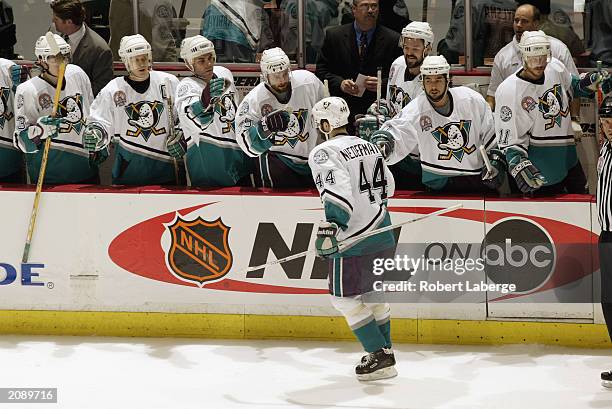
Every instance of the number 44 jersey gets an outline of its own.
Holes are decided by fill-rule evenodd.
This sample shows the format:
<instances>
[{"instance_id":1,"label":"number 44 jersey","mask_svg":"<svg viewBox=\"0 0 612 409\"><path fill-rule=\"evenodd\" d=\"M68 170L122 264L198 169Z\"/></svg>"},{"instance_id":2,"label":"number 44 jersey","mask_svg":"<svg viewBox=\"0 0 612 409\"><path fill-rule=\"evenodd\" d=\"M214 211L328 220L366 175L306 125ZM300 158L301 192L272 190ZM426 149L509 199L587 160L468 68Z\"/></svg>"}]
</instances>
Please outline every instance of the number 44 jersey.
<instances>
[{"instance_id":1,"label":"number 44 jersey","mask_svg":"<svg viewBox=\"0 0 612 409\"><path fill-rule=\"evenodd\" d=\"M342 135L331 139L317 146L309 155L309 165L323 204L326 220L337 224L340 229L337 237L339 241L353 238L369 231L390 225L390 218L387 211L387 200L394 194L395 186L393 176L387 167L379 150L376 146L355 136ZM339 256L354 256L375 253L395 245L394 235L390 231L361 240L341 249Z\"/></svg>"}]
</instances>

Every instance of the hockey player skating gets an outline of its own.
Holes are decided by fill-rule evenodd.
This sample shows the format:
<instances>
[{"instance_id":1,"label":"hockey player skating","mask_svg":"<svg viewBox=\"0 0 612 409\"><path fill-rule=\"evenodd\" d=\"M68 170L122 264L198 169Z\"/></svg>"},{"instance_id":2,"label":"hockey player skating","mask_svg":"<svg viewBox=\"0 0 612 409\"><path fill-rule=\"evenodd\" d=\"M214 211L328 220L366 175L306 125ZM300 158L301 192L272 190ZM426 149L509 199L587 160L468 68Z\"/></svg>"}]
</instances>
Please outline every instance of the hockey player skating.
<instances>
[{"instance_id":1,"label":"hockey player skating","mask_svg":"<svg viewBox=\"0 0 612 409\"><path fill-rule=\"evenodd\" d=\"M176 184L176 179L173 158L169 151L180 157L181 147L185 146L184 136L179 127L172 133L171 128L176 126L168 121L167 102L164 98L163 88L169 84L168 95L174 95L179 81L175 76L162 72L152 70L151 46L140 34L122 37L119 54L129 74L124 77L115 78L101 90L91 107L91 113L83 139L85 147L93 153L107 148L116 134L119 140L116 146L112 177L113 184L134 185L158 184L163 185ZM175 111L174 118L179 118ZM174 138L168 138L173 133Z\"/></svg>"},{"instance_id":2,"label":"hockey player skating","mask_svg":"<svg viewBox=\"0 0 612 409\"><path fill-rule=\"evenodd\" d=\"M245 154L237 143L234 122L236 114L236 90L232 74L227 68L215 66L216 56L213 43L201 35L183 39L181 47L181 57L195 76L182 79L178 87L175 99L181 126L185 134L186 142L186 168L192 186L230 186L241 185L252 186L251 175L254 169L254 160Z\"/></svg>"},{"instance_id":3,"label":"hockey player skating","mask_svg":"<svg viewBox=\"0 0 612 409\"><path fill-rule=\"evenodd\" d=\"M14 94L18 85L27 80L27 70L25 66L14 64L12 61L0 58L0 183L22 183L25 181L24 176L22 159L22 155L20 151L14 147L13 138L15 122L14 117Z\"/></svg>"},{"instance_id":4,"label":"hockey player skating","mask_svg":"<svg viewBox=\"0 0 612 409\"><path fill-rule=\"evenodd\" d=\"M338 242L378 228L390 225L390 217L386 207L388 198L394 194L394 180L376 146L357 137L347 134L349 110L345 101L337 96L320 100L312 109L313 120L327 139L310 153L309 160L313 178L321 197L325 213L325 221L320 224L317 232L316 247L318 255L330 258L329 289L334 307L340 311L367 353L354 370L359 380L374 380L396 376L395 363L390 334L390 309L387 303L365 303L365 297L373 291L374 276L372 272L373 260L377 258L390 258L394 256L395 240L391 231L371 236L339 249Z\"/></svg>"},{"instance_id":5,"label":"hockey player skating","mask_svg":"<svg viewBox=\"0 0 612 409\"><path fill-rule=\"evenodd\" d=\"M313 74L305 70L291 71L289 58L281 48L273 48L263 51L260 64L263 81L247 94L239 106L236 121L236 132L238 142L247 155L258 158L258 168L255 173L257 184L266 187L304 187L311 184L310 173L308 166L308 156L317 143L317 131L312 126L310 111L316 102L323 98L324 87L320 80Z\"/></svg>"},{"instance_id":6,"label":"hockey player skating","mask_svg":"<svg viewBox=\"0 0 612 409\"><path fill-rule=\"evenodd\" d=\"M510 172L521 192L528 193L538 190L543 194L568 193L585 193L586 179L578 160L571 122L569 93L575 98L582 97L592 97L600 84L606 93L611 87L610 79L606 71L594 71L588 73L581 78L573 76L561 62L550 55L550 39L541 31L523 32L519 45L522 55L523 67L501 83L495 94L495 126L499 141L500 148L504 150Z\"/></svg>"},{"instance_id":7,"label":"hockey player skating","mask_svg":"<svg viewBox=\"0 0 612 409\"><path fill-rule=\"evenodd\" d=\"M63 86L60 97L57 117L51 117L60 64L69 60L70 47L58 34L54 36L61 53L53 56L45 35L39 38L35 46L35 54L43 71L39 76L32 78L18 86L15 95L15 144L25 153L28 172L32 183L37 183L46 138L52 138L44 182L52 184L81 183L99 183L98 164L99 158L104 156L105 151L92 156L83 146L82 141L86 119L89 113L93 97L89 78L79 66L66 64Z\"/></svg>"},{"instance_id":8,"label":"hockey player skating","mask_svg":"<svg viewBox=\"0 0 612 409\"><path fill-rule=\"evenodd\" d=\"M445 58L441 56L429 56L424 59L421 69L424 92L402 109L396 117L386 122L380 129L372 134L370 140L379 146L388 163L394 164L402 160L419 160L422 168L422 182L429 190L461 193L491 191L500 186L503 181L505 166L502 153L496 150L497 145L493 116L489 106L480 94L466 87L449 88L449 73L450 67ZM493 168L491 172L487 170L478 148L484 146Z\"/></svg>"}]
</instances>

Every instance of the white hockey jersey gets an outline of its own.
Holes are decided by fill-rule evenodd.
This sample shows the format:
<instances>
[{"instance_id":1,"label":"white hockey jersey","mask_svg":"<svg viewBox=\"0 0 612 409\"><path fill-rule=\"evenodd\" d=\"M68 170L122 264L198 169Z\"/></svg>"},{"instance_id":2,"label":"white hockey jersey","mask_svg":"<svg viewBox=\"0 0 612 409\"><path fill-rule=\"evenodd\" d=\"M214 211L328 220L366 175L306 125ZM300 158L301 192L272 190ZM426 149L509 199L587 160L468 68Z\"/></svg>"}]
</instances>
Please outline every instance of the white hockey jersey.
<instances>
[{"instance_id":1,"label":"white hockey jersey","mask_svg":"<svg viewBox=\"0 0 612 409\"><path fill-rule=\"evenodd\" d=\"M215 103L209 114L196 115L190 106L200 100L202 92L205 87L205 82L197 77L189 77L182 79L177 89L175 102L179 115L181 127L185 133L188 150L186 164L192 186L234 186L238 180L250 173L250 166L252 159L245 155L236 140L235 125L237 93L232 74L226 67L216 66L212 69L215 76L226 81L226 89L221 97Z\"/></svg>"},{"instance_id":2,"label":"white hockey jersey","mask_svg":"<svg viewBox=\"0 0 612 409\"><path fill-rule=\"evenodd\" d=\"M90 80L84 71L76 65L68 64L65 69L64 84L60 96L58 116L62 117L59 134L56 138L52 139L45 179L47 183L77 183L85 180L89 180L97 174L97 167L90 164L88 151L83 147L82 140L86 120L90 112L90 107L93 97ZM55 85L51 84L39 76L30 79L17 87L15 99L15 128L14 139L15 143L23 152L35 155L27 155L28 172L32 181L37 180L42 153L41 133L45 131L37 123L38 118L52 114L55 94Z\"/></svg>"},{"instance_id":3,"label":"white hockey jersey","mask_svg":"<svg viewBox=\"0 0 612 409\"><path fill-rule=\"evenodd\" d=\"M407 79L405 75L408 75L405 57L402 55L393 62L390 69L387 87L387 105L390 109L391 118L401 111L406 105L423 91L422 83L420 74L411 79Z\"/></svg>"},{"instance_id":4,"label":"white hockey jersey","mask_svg":"<svg viewBox=\"0 0 612 409\"><path fill-rule=\"evenodd\" d=\"M321 81L313 74L305 70L296 70L291 73L291 82L292 92L291 97L287 104L281 104L262 82L247 94L239 106L236 121L236 132L238 142L246 154L252 157L256 157L267 151L278 153L281 160L295 171L304 175L308 174L307 163L309 154L316 145L318 135L310 117L310 110L314 104L323 98L324 87ZM269 140L262 140L256 131L262 117L277 109L287 109L291 111L291 117L287 131L274 133Z\"/></svg>"},{"instance_id":5,"label":"white hockey jersey","mask_svg":"<svg viewBox=\"0 0 612 409\"><path fill-rule=\"evenodd\" d=\"M411 102L394 118L386 122L380 129L391 133L396 144L393 151L386 161L393 165L409 155L414 159L420 160L423 172L422 180L425 185L435 190L442 189L449 177L468 175L479 175L484 165L483 159L478 151L480 145L484 145L487 151L497 146L493 115L488 104L480 94L466 87L456 87L448 90L452 99L452 108L449 116L443 116L434 109L424 92Z\"/></svg>"},{"instance_id":6,"label":"white hockey jersey","mask_svg":"<svg viewBox=\"0 0 612 409\"><path fill-rule=\"evenodd\" d=\"M166 144L170 128L175 126L168 121L168 105L162 94L162 86L167 82L170 88L168 92L174 95L179 82L175 76L161 71L151 71L149 87L143 94L139 93L127 82L125 77L116 78L102 89L92 105L88 124L95 124L103 130L104 138L101 147L107 147L115 136L118 140L113 175L113 183L131 185L156 184L167 184L175 181L173 160L167 151ZM178 113L173 106L175 122L178 120Z\"/></svg>"},{"instance_id":7,"label":"white hockey jersey","mask_svg":"<svg viewBox=\"0 0 612 409\"><path fill-rule=\"evenodd\" d=\"M506 151L511 148L528 157L547 179L549 185L557 183L564 179L569 169L576 165L577 159L574 136L571 124L571 118L568 93L572 90L572 75L561 62L553 58L544 71L544 83L538 83L525 80L514 74L501 83L496 93L495 125L500 147Z\"/></svg>"},{"instance_id":8,"label":"white hockey jersey","mask_svg":"<svg viewBox=\"0 0 612 409\"><path fill-rule=\"evenodd\" d=\"M16 173L19 169L21 165L21 153L13 146L13 137L15 121L14 120L14 101L12 87L13 85L11 77L10 69L14 64L12 61L0 58L0 178Z\"/></svg>"},{"instance_id":9,"label":"white hockey jersey","mask_svg":"<svg viewBox=\"0 0 612 409\"><path fill-rule=\"evenodd\" d=\"M522 68L523 64L521 55L515 35L510 43L505 46L496 54L491 72L490 83L487 91L487 95L494 96L499 85L507 78ZM562 62L573 75L578 76L578 72L573 59L569 50L565 44L556 38L548 36L551 44L551 55Z\"/></svg>"},{"instance_id":10,"label":"white hockey jersey","mask_svg":"<svg viewBox=\"0 0 612 409\"><path fill-rule=\"evenodd\" d=\"M314 180L321 197L327 221L334 222L339 226L338 240L345 240L367 232L391 224L386 208L387 200L394 194L395 184L393 176L387 167L379 150L376 146L355 136L342 135L331 139L319 145L310 153L309 162ZM383 250L394 245L394 238L391 231L358 241L343 250L340 256L347 256L369 254Z\"/></svg>"}]
</instances>

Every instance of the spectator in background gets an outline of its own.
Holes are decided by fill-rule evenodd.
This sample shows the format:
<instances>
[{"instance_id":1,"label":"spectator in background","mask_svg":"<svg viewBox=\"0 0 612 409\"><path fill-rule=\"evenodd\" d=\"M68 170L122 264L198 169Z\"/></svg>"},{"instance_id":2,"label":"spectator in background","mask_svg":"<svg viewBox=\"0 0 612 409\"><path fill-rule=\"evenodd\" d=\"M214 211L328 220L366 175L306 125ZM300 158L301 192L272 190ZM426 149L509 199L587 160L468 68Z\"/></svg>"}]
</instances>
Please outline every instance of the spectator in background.
<instances>
[{"instance_id":1,"label":"spectator in background","mask_svg":"<svg viewBox=\"0 0 612 409\"><path fill-rule=\"evenodd\" d=\"M399 33L400 33L405 26L411 22L408 10L405 3L406 0L379 0L379 24ZM341 4L339 8L344 10L344 11L341 17L341 24L345 24L353 22L354 18L350 9L352 8L344 6ZM344 0L337 3L352 3L352 0Z\"/></svg>"},{"instance_id":2,"label":"spectator in background","mask_svg":"<svg viewBox=\"0 0 612 409\"><path fill-rule=\"evenodd\" d=\"M14 59L17 57L14 53L13 47L16 43L16 27L14 23L12 7L5 1L0 0L0 58L10 59Z\"/></svg>"},{"instance_id":3,"label":"spectator in background","mask_svg":"<svg viewBox=\"0 0 612 409\"><path fill-rule=\"evenodd\" d=\"M512 26L516 0L472 0L473 66L482 66L485 62L485 58L493 58L498 51L511 40L514 34ZM449 29L444 39L439 42L437 49L439 54L444 55L449 63L459 63L459 56L465 54L465 34L464 30L465 18L465 8L463 0L458 0L453 10Z\"/></svg>"},{"instance_id":4,"label":"spectator in background","mask_svg":"<svg viewBox=\"0 0 612 409\"><path fill-rule=\"evenodd\" d=\"M53 12L53 22L56 30L68 37L68 43L71 47L71 62L81 67L90 79L94 97L113 77L113 57L109 46L101 37L84 23L85 11L80 0L57 0L51 3L51 8Z\"/></svg>"},{"instance_id":5,"label":"spectator in background","mask_svg":"<svg viewBox=\"0 0 612 409\"><path fill-rule=\"evenodd\" d=\"M176 11L170 0L138 0L139 16L139 33L152 45L153 60L157 62L173 62L178 61L177 48L181 43L180 30L186 26L186 20L177 18ZM109 44L115 60L120 60L118 52L121 39L125 36L135 34L133 23L133 9L132 0L111 0L109 16L111 36Z\"/></svg>"},{"instance_id":6,"label":"spectator in background","mask_svg":"<svg viewBox=\"0 0 612 409\"><path fill-rule=\"evenodd\" d=\"M587 48L591 49L590 60L591 66L595 67L598 60L602 61L604 66L608 67L612 67L612 1L608 0L587 0L586 7L586 22L588 22L588 29L585 33L585 37Z\"/></svg>"},{"instance_id":7,"label":"spectator in background","mask_svg":"<svg viewBox=\"0 0 612 409\"><path fill-rule=\"evenodd\" d=\"M383 82L380 86L385 93L389 70L392 63L402 52L398 46L399 42L399 34L377 23L379 8L378 0L354 0L352 8L355 22L327 29L323 46L317 62L316 74L322 80L328 80L330 95L339 96L346 100L351 112L349 120L350 133L354 133L353 124L355 115L365 114L369 106L376 100L377 80L377 68L382 68ZM366 75L365 91L362 96L359 96L359 88L355 82L359 74Z\"/></svg>"},{"instance_id":8,"label":"spectator in background","mask_svg":"<svg viewBox=\"0 0 612 409\"><path fill-rule=\"evenodd\" d=\"M257 52L266 49L272 45L273 37L270 31L268 15L264 10L264 4L270 0L211 0L210 4L206 9L202 18L201 34L208 39L213 42L217 57L217 62L228 63L255 63Z\"/></svg>"},{"instance_id":9,"label":"spectator in background","mask_svg":"<svg viewBox=\"0 0 612 409\"><path fill-rule=\"evenodd\" d=\"M536 31L539 25L540 17L539 11L535 6L528 4L518 6L514 15L514 20L513 27L515 35L509 43L499 51L495 57L486 98L492 109L495 109L495 94L498 87L503 81L519 69L523 64L519 48L519 43L524 32L529 31ZM551 56L561 61L571 74L578 76L578 72L569 50L560 40L549 36L550 44ZM575 105L571 108L573 113L577 113L580 107ZM578 104L580 100L576 100Z\"/></svg>"},{"instance_id":10,"label":"spectator in background","mask_svg":"<svg viewBox=\"0 0 612 409\"><path fill-rule=\"evenodd\" d=\"M554 11L551 20L551 4L550 0L519 0L519 5L530 4L538 8L541 15L540 19L539 28L548 35L558 39L566 45L570 51L572 56L576 57L584 53L585 49L582 42L571 26L571 21L569 17L562 9L558 8Z\"/></svg>"}]
</instances>

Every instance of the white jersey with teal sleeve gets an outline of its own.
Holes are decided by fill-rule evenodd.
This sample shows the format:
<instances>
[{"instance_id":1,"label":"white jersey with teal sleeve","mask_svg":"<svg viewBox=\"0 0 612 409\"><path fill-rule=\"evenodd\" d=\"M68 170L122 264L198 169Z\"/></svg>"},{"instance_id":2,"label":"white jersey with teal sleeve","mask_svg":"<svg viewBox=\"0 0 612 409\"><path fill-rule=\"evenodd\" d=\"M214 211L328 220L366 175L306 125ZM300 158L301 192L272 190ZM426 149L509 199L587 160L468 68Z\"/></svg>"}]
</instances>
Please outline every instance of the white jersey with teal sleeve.
<instances>
[{"instance_id":1,"label":"white jersey with teal sleeve","mask_svg":"<svg viewBox=\"0 0 612 409\"><path fill-rule=\"evenodd\" d=\"M331 139L319 145L310 153L309 164L324 207L326 220L335 223L339 226L338 240L346 240L378 228L390 225L390 218L387 211L387 199L394 195L395 187L393 176L387 167L381 154L376 146L355 136L342 135ZM394 235L391 231L357 241L352 245L344 248L338 256L350 256L370 254L392 247L395 243Z\"/></svg>"},{"instance_id":2,"label":"white jersey with teal sleeve","mask_svg":"<svg viewBox=\"0 0 612 409\"><path fill-rule=\"evenodd\" d=\"M21 166L21 153L13 144L13 136L15 123L14 116L14 101L12 88L13 86L10 69L14 64L12 61L0 58L0 179L18 172Z\"/></svg>"},{"instance_id":3,"label":"white jersey with teal sleeve","mask_svg":"<svg viewBox=\"0 0 612 409\"><path fill-rule=\"evenodd\" d=\"M291 71L291 84L292 90L291 97L287 104L281 104L263 82L259 84L247 94L238 108L238 113L236 119L236 132L238 142L245 153L251 157L257 157L268 151L277 153L280 159L289 167L297 173L304 175L308 175L308 156L317 143L317 131L313 126L310 116L310 110L314 104L323 98L324 87L321 81L313 74L305 70ZM269 139L261 139L257 130L263 116L278 109L286 109L292 111L288 127L285 131L273 133Z\"/></svg>"},{"instance_id":4,"label":"white jersey with teal sleeve","mask_svg":"<svg viewBox=\"0 0 612 409\"><path fill-rule=\"evenodd\" d=\"M568 93L572 88L572 75L561 62L553 58L544 71L543 81L533 82L521 78L516 74L510 75L499 87L496 93L495 125L500 147L505 153L508 160L517 155L528 157L547 179L547 185L559 183L566 177L568 170L574 167L578 161L572 128Z\"/></svg>"},{"instance_id":5,"label":"white jersey with teal sleeve","mask_svg":"<svg viewBox=\"0 0 612 409\"><path fill-rule=\"evenodd\" d=\"M390 69L387 87L387 105L390 109L390 116L393 117L403 109L408 103L419 95L423 90L420 74L413 77L409 72L403 54L393 62Z\"/></svg>"},{"instance_id":6,"label":"white jersey with teal sleeve","mask_svg":"<svg viewBox=\"0 0 612 409\"><path fill-rule=\"evenodd\" d=\"M235 125L234 121L236 116L237 106L236 102L237 96L232 74L226 67L214 66L214 78L223 78L226 84L224 94L213 102L213 107L205 112L201 104L201 95L206 85L205 81L194 76L182 79L178 87L175 99L181 126L185 134L187 144L186 167L192 186L233 186L241 179L252 172L252 159L243 152L236 140Z\"/></svg>"},{"instance_id":7,"label":"white jersey with teal sleeve","mask_svg":"<svg viewBox=\"0 0 612 409\"><path fill-rule=\"evenodd\" d=\"M452 101L451 112L448 116L441 115L433 107L424 93L411 102L394 118L386 122L380 129L391 134L394 140L394 150L387 159L387 163L394 164L409 156L416 160L420 160L422 168L422 180L425 185L435 190L441 189L446 185L448 178L458 176L479 175L484 165L483 159L478 151L480 145L484 145L487 151L497 146L493 116L489 106L480 94L466 87L457 87L448 89Z\"/></svg>"},{"instance_id":8,"label":"white jersey with teal sleeve","mask_svg":"<svg viewBox=\"0 0 612 409\"><path fill-rule=\"evenodd\" d=\"M44 182L54 184L77 183L94 180L98 174L98 169L88 151L83 147L82 140L86 120L90 112L90 108L93 98L90 80L84 71L76 65L68 64L65 69L64 84L60 96L57 115L62 118L58 136L52 139L48 159ZM38 119L52 114L56 87L39 76L30 79L17 87L15 98L15 125L14 142L26 155L26 162L31 181L37 183L44 145L43 128L37 124Z\"/></svg>"},{"instance_id":9,"label":"white jersey with teal sleeve","mask_svg":"<svg viewBox=\"0 0 612 409\"><path fill-rule=\"evenodd\" d=\"M174 75L158 71L150 71L149 87L142 93L137 92L123 77L115 78L101 90L92 105L88 126L97 126L104 136L101 146L106 147L117 137L118 141L116 148L112 179L114 184L136 185L159 184L170 184L175 182L174 163L166 148L166 143L170 128L175 124L169 124L167 103L162 94L162 85L168 83L170 96L175 94L179 81ZM178 113L174 110L175 122L178 118Z\"/></svg>"}]
</instances>

